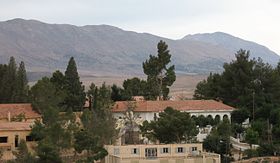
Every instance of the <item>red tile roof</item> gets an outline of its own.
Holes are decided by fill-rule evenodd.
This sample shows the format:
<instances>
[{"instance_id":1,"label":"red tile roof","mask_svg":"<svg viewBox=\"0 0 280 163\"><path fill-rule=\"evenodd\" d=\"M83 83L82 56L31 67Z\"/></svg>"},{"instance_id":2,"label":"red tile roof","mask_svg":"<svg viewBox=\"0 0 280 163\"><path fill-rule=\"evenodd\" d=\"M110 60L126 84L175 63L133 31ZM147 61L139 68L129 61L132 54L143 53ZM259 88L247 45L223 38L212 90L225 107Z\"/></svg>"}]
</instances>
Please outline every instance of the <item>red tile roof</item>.
<instances>
[{"instance_id":1,"label":"red tile roof","mask_svg":"<svg viewBox=\"0 0 280 163\"><path fill-rule=\"evenodd\" d=\"M36 118L40 118L41 116L41 115L34 111L32 108L31 104L27 103L22 103L20 104L0 104L0 119L7 119L8 117L9 112L10 112L10 116L11 118L20 114L25 114L25 118L29 119Z\"/></svg>"},{"instance_id":2,"label":"red tile roof","mask_svg":"<svg viewBox=\"0 0 280 163\"><path fill-rule=\"evenodd\" d=\"M171 107L177 110L184 111L197 111L201 110L216 111L220 111L225 110L232 111L235 109L232 107L224 104L220 102L218 102L214 100L186 100L182 101L130 101L135 103L136 107L134 111L139 112L158 112L162 111L167 107ZM122 112L126 110L127 110L128 102L126 101L117 101L113 107L112 111L115 112Z\"/></svg>"},{"instance_id":3,"label":"red tile roof","mask_svg":"<svg viewBox=\"0 0 280 163\"><path fill-rule=\"evenodd\" d=\"M31 125L32 127L33 123L19 122L1 122L0 125L0 131L30 131L31 129Z\"/></svg>"}]
</instances>

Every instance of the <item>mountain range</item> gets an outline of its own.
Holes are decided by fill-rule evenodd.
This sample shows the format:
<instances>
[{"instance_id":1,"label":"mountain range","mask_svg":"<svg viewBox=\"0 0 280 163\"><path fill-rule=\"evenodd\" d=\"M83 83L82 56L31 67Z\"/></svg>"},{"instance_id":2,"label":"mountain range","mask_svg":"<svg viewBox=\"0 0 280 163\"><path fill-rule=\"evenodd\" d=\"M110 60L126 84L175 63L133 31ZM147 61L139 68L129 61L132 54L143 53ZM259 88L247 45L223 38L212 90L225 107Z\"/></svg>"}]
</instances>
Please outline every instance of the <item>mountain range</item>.
<instances>
[{"instance_id":1,"label":"mountain range","mask_svg":"<svg viewBox=\"0 0 280 163\"><path fill-rule=\"evenodd\" d=\"M77 26L65 24L49 24L34 20L14 19L0 22L0 63L7 63L10 56L14 56L17 61L24 61L28 72L39 73L50 73L57 69L64 70L70 57L73 56L77 63L79 72L83 74L96 76L113 75L142 75L142 62L149 58L150 54L157 55L157 44L160 40L164 40L168 44L170 52L172 55L172 64L175 64L177 73L184 73L182 74L194 73L203 74L211 72L218 72L222 71L224 62L228 62L233 59L237 50L242 49L250 50L251 56L256 58L260 57L266 62L276 65L280 58L277 54L266 47L259 44L241 39L222 32L188 35L179 40L170 39L146 33L139 33L131 31L126 31L116 27L107 25L95 25Z\"/></svg>"}]
</instances>

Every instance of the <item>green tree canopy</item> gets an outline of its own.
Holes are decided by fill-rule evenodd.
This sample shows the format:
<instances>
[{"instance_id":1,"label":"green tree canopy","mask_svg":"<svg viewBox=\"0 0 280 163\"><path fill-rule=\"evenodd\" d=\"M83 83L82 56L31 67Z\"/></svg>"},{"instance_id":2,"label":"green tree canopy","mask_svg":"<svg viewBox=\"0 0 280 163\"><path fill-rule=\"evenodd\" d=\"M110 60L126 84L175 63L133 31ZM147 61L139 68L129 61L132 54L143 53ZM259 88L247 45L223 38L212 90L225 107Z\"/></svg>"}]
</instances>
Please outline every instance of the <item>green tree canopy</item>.
<instances>
[{"instance_id":1,"label":"green tree canopy","mask_svg":"<svg viewBox=\"0 0 280 163\"><path fill-rule=\"evenodd\" d=\"M248 110L246 109L236 109L238 110L234 110L231 114L231 116L232 122L236 123L241 124L248 118L249 118L250 115L248 114L250 114Z\"/></svg>"},{"instance_id":2,"label":"green tree canopy","mask_svg":"<svg viewBox=\"0 0 280 163\"><path fill-rule=\"evenodd\" d=\"M180 143L183 141L188 142L192 142L195 138L195 137L198 133L198 129L197 129L194 121L193 121L188 113L184 112L177 111L170 107L167 107L163 112L159 114L159 118L155 121L147 122L146 120L141 127L140 125L140 129L143 135L151 139L158 140L162 143Z\"/></svg>"},{"instance_id":3,"label":"green tree canopy","mask_svg":"<svg viewBox=\"0 0 280 163\"><path fill-rule=\"evenodd\" d=\"M91 133L95 133L94 134L98 139L100 144L110 144L114 142L116 138L117 134L117 132L115 128L115 120L112 113L111 109L113 105L113 101L111 99L111 88L104 83L103 83L101 87L99 88L93 84L91 84L90 89L89 91L88 89L88 95L90 99L91 104L90 105L90 110L84 110L81 118L84 128ZM106 126L105 128L103 127Z\"/></svg>"},{"instance_id":4,"label":"green tree canopy","mask_svg":"<svg viewBox=\"0 0 280 163\"><path fill-rule=\"evenodd\" d=\"M161 40L158 44L157 47L158 51L158 55L156 56L150 55L149 59L144 62L143 63L143 68L144 72L147 76L147 89L148 93L146 96L147 99L151 99L155 100L158 97L162 97L163 99L167 99L168 97L169 91L169 87L173 84L176 79L175 71L175 67L174 65L168 66L171 61L171 54L169 53L168 46L165 42Z\"/></svg>"},{"instance_id":5,"label":"green tree canopy","mask_svg":"<svg viewBox=\"0 0 280 163\"><path fill-rule=\"evenodd\" d=\"M196 88L194 98L199 99L216 99L221 100L225 103L240 109L237 110L232 113L232 122L241 124L245 119L250 118L250 120L267 120L274 125L279 124L275 119L280 107L280 103L278 99L280 98L280 76L279 63L278 67L274 68L270 65L265 63L260 59L249 59L250 54L249 51L244 50L240 49L236 55L236 59L229 63L224 64L224 72L221 74L212 74L205 80L199 83Z\"/></svg>"},{"instance_id":6,"label":"green tree canopy","mask_svg":"<svg viewBox=\"0 0 280 163\"><path fill-rule=\"evenodd\" d=\"M86 98L84 90L84 87L80 81L77 69L76 63L73 57L71 57L68 63L68 65L65 72L65 88L67 92L67 97L66 95L65 101L66 109L69 109L73 111L79 111L83 108Z\"/></svg>"},{"instance_id":7,"label":"green tree canopy","mask_svg":"<svg viewBox=\"0 0 280 163\"><path fill-rule=\"evenodd\" d=\"M19 68L17 68L17 65L14 57L10 57L10 61L9 61L8 65L4 64L0 64L0 103L24 103L29 102L28 96L28 92L29 90L25 67L24 62L20 62Z\"/></svg>"},{"instance_id":8,"label":"green tree canopy","mask_svg":"<svg viewBox=\"0 0 280 163\"><path fill-rule=\"evenodd\" d=\"M87 130L83 130L75 133L75 140L74 147L77 152L80 153L84 151L88 152L87 153L87 158L79 161L92 162L105 158L104 157L108 155L108 152L104 149L102 145L99 144L98 137L97 137Z\"/></svg>"},{"instance_id":9,"label":"green tree canopy","mask_svg":"<svg viewBox=\"0 0 280 163\"><path fill-rule=\"evenodd\" d=\"M33 108L40 113L42 113L49 108L57 108L59 112L60 109L57 106L64 101L64 96L60 94L60 93L56 91L55 85L51 83L49 78L45 77L41 78L43 79L37 81L37 82L31 89L31 96Z\"/></svg>"},{"instance_id":10,"label":"green tree canopy","mask_svg":"<svg viewBox=\"0 0 280 163\"><path fill-rule=\"evenodd\" d=\"M147 86L146 81L140 79L136 77L133 78L129 79L128 79L123 82L124 93L125 95L126 96L130 98L133 96L143 96L145 95L146 87Z\"/></svg>"},{"instance_id":11,"label":"green tree canopy","mask_svg":"<svg viewBox=\"0 0 280 163\"><path fill-rule=\"evenodd\" d=\"M20 64L17 72L16 79L16 83L15 98L15 102L27 102L28 100L28 90L29 90L27 77L25 67L24 62L20 62Z\"/></svg>"},{"instance_id":12,"label":"green tree canopy","mask_svg":"<svg viewBox=\"0 0 280 163\"><path fill-rule=\"evenodd\" d=\"M20 140L19 146L17 151L13 152L14 156L15 154L16 159L13 161L11 162L14 163L12 162L19 163L36 163L36 160L34 156L32 156L32 155L28 150L27 144L26 144L25 140Z\"/></svg>"},{"instance_id":13,"label":"green tree canopy","mask_svg":"<svg viewBox=\"0 0 280 163\"><path fill-rule=\"evenodd\" d=\"M258 132L253 130L252 128L248 128L246 131L245 139L250 145L255 144L257 144L259 139L259 136Z\"/></svg>"},{"instance_id":14,"label":"green tree canopy","mask_svg":"<svg viewBox=\"0 0 280 163\"><path fill-rule=\"evenodd\" d=\"M230 162L229 153L230 155L230 140L231 130L231 126L228 120L223 120L223 121L213 128L210 134L204 139L203 144L203 148L207 151L214 152L220 154L221 154L222 162Z\"/></svg>"},{"instance_id":15,"label":"green tree canopy","mask_svg":"<svg viewBox=\"0 0 280 163\"><path fill-rule=\"evenodd\" d=\"M17 67L16 62L14 57L11 57L7 68L7 71L4 77L5 86L6 98L8 99L6 99L8 103L13 103L15 99L16 93L16 87L17 71Z\"/></svg>"}]
</instances>

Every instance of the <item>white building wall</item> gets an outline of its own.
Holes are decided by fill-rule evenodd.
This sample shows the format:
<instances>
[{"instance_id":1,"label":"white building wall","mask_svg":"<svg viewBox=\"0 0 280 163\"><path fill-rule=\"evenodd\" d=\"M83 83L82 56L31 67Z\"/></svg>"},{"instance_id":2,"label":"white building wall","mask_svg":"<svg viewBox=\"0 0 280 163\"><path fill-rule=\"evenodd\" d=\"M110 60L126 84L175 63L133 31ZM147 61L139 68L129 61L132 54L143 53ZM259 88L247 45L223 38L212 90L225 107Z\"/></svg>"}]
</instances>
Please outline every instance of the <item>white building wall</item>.
<instances>
[{"instance_id":1,"label":"white building wall","mask_svg":"<svg viewBox=\"0 0 280 163\"><path fill-rule=\"evenodd\" d=\"M197 117L201 115L205 116L206 117L210 115L211 117L212 115L213 120L217 115L221 118L219 119L222 120L224 116L227 116L230 121L231 117L231 111L188 111L186 112L190 113L191 116L195 116Z\"/></svg>"},{"instance_id":2,"label":"white building wall","mask_svg":"<svg viewBox=\"0 0 280 163\"><path fill-rule=\"evenodd\" d=\"M210 111L204 110L200 111L194 110L192 111L186 111L191 114L190 115L190 116L194 116L198 117L198 116L202 115L206 117L210 115L213 119L218 115L220 118L221 121L225 115L226 116L229 118L230 121L231 116L231 112L229 111ZM154 120L155 115L155 113L158 118L159 116L159 112L137 112L133 114L138 114L141 119L146 120L150 122L150 121ZM124 117L124 114L122 113L114 113L114 117L117 119L121 118L119 117Z\"/></svg>"},{"instance_id":3,"label":"white building wall","mask_svg":"<svg viewBox=\"0 0 280 163\"><path fill-rule=\"evenodd\" d=\"M159 113L157 112L137 112L133 114L138 114L141 119L145 121L145 120L149 121L149 122L154 120L155 113L157 117L159 117ZM115 113L113 114L116 119L119 119L124 117L125 116L124 113Z\"/></svg>"}]
</instances>

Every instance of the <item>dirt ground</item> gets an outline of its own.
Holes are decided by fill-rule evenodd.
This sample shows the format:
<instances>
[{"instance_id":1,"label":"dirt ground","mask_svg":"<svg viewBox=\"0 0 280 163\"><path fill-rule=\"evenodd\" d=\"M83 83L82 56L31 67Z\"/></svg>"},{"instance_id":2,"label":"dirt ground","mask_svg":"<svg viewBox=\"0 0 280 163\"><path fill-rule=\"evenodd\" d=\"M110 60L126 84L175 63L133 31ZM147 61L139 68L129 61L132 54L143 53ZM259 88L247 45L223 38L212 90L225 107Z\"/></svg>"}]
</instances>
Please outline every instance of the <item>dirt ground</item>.
<instances>
[{"instance_id":1,"label":"dirt ground","mask_svg":"<svg viewBox=\"0 0 280 163\"><path fill-rule=\"evenodd\" d=\"M195 88L198 82L208 77L206 76L208 75L179 75L174 83L171 88L170 95L176 98L182 99L183 98L192 98ZM123 81L126 79L131 78L133 77L131 76L82 76L81 79L87 90L91 82L93 82L96 85L100 86L104 82L109 85L115 84L119 86L121 86ZM144 79L145 79L144 75L143 77L138 77Z\"/></svg>"}]
</instances>

